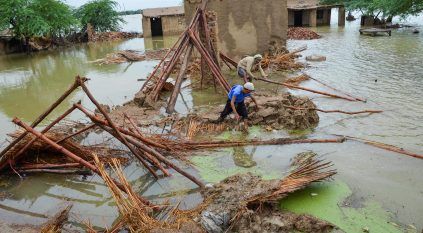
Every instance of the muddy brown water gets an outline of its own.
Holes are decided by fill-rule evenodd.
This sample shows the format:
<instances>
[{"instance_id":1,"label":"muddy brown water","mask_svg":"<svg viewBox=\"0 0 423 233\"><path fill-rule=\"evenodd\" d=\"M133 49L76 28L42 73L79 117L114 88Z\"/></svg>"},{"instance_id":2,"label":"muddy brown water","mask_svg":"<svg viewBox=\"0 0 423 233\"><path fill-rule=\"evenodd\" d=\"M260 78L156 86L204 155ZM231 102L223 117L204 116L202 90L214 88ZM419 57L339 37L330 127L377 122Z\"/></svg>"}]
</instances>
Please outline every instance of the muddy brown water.
<instances>
[{"instance_id":1,"label":"muddy brown water","mask_svg":"<svg viewBox=\"0 0 423 233\"><path fill-rule=\"evenodd\" d=\"M391 37L360 37L358 22L353 22L340 29L336 26L316 28L317 32L323 36L321 40L305 41L288 41L289 49L307 45L308 49L303 56L317 54L327 56L327 62L313 63L304 72L316 78L369 100L366 104L331 99L296 91L292 93L311 96L319 108L351 110L368 109L383 109L385 113L368 116L349 116L334 114L319 114L321 119L318 127L313 132L302 132L311 137L322 137L334 133L366 138L400 146L417 153L423 154L423 99L420 94L423 87L423 68L420 64L423 59L423 34L412 34L409 28L394 30ZM146 40L141 39L76 46L60 50L36 53L30 56L17 54L0 57L0 141L4 141L7 133L16 129L10 121L16 115L28 123L34 119L68 87L77 73L91 78L89 87L100 102L110 105L117 105L129 101L142 84L136 79L145 78L157 62L153 61L103 66L88 63L116 50L128 49L141 50L153 48L169 47L176 38L158 38ZM204 155L219 158L219 168L211 168L217 170L230 170L238 167L245 171L249 169L280 175L288 168L289 161L295 154L311 150L333 161L339 172L336 178L349 186L357 200L366 199L375 201L393 216L393 221L401 225L412 224L420 230L423 226L423 181L423 161L389 152L354 142L349 142L339 145L301 145L249 147L198 153ZM108 226L116 218L117 212L110 194L99 177L40 175L21 179L16 177L0 179L0 190L11 195L0 201L0 217L4 222L20 224L37 224L45 221L45 215L50 215L57 205L67 201L73 202L71 227L79 227L82 220L90 219L93 224L100 227ZM135 162L124 168L128 178L143 196L158 201L169 198L175 201L182 201L182 205L188 208L200 200L196 186L176 174L172 177L155 181ZM212 90L201 93L188 89L183 89L184 101L178 99L176 111L186 114L195 106L222 104L226 98L214 95ZM81 92L76 92L52 115L56 115L80 99L89 107L93 108ZM248 137L263 137L290 136L286 131L265 133L254 129ZM93 143L105 140L105 136L92 134L84 143ZM325 87L310 81L302 85L326 91ZM423 18L411 18L422 31ZM261 88L271 91L284 91L280 89L259 84ZM82 114L76 113L70 117L78 120ZM199 177L202 172L189 169ZM233 137L238 134L229 132L226 136Z\"/></svg>"}]
</instances>

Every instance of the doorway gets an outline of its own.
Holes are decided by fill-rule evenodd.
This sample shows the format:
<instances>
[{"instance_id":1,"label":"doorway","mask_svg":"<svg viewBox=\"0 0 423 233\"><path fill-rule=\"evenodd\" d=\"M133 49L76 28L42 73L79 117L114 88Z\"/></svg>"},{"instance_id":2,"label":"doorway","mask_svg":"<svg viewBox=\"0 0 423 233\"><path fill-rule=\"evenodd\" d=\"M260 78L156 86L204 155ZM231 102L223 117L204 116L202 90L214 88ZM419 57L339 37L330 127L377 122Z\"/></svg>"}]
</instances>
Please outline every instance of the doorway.
<instances>
[{"instance_id":1,"label":"doorway","mask_svg":"<svg viewBox=\"0 0 423 233\"><path fill-rule=\"evenodd\" d=\"M300 11L294 11L294 25L295 27L299 27L303 26L303 10L298 10Z\"/></svg>"},{"instance_id":2,"label":"doorway","mask_svg":"<svg viewBox=\"0 0 423 233\"><path fill-rule=\"evenodd\" d=\"M163 33L162 22L161 18L157 18L153 17L154 18L150 18L151 27L151 31L152 37L159 36L163 36Z\"/></svg>"}]
</instances>

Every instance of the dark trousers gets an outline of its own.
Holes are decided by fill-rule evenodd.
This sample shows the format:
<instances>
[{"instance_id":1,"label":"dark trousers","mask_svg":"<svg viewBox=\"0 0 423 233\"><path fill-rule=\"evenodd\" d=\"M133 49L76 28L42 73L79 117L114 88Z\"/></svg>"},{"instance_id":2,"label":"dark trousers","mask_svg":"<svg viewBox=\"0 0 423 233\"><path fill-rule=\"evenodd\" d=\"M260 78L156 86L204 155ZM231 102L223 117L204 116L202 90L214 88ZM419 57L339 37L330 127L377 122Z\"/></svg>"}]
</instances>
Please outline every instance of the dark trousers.
<instances>
[{"instance_id":1,"label":"dark trousers","mask_svg":"<svg viewBox=\"0 0 423 233\"><path fill-rule=\"evenodd\" d=\"M243 120L248 118L248 112L244 102L245 101L239 103L235 103L235 107L237 112L242 118ZM224 109L220 116L223 119L227 117L227 116L233 112L231 105L231 100L228 99Z\"/></svg>"}]
</instances>

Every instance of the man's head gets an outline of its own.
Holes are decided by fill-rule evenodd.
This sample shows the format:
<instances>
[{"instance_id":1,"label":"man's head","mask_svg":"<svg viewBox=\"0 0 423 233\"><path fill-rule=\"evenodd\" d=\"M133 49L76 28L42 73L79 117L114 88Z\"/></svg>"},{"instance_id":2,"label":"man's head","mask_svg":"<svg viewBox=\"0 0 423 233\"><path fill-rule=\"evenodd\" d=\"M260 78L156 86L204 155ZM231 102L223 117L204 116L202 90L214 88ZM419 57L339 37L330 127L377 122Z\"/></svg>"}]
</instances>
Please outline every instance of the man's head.
<instances>
[{"instance_id":1,"label":"man's head","mask_svg":"<svg viewBox=\"0 0 423 233\"><path fill-rule=\"evenodd\" d=\"M258 63L263 59L262 55L258 54L257 53L254 57L254 61L257 63Z\"/></svg>"},{"instance_id":2,"label":"man's head","mask_svg":"<svg viewBox=\"0 0 423 233\"><path fill-rule=\"evenodd\" d=\"M252 92L255 91L255 88L253 83L249 82L248 82L244 84L243 88L243 92L247 94Z\"/></svg>"}]
</instances>

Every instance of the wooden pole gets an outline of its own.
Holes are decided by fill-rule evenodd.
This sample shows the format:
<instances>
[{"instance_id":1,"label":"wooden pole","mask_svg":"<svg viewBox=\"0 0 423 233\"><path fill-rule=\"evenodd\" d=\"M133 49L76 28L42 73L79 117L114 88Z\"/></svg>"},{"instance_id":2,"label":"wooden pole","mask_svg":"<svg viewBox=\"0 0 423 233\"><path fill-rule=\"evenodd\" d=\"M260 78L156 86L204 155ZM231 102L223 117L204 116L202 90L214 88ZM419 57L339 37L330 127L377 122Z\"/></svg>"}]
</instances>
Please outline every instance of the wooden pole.
<instances>
[{"instance_id":1,"label":"wooden pole","mask_svg":"<svg viewBox=\"0 0 423 233\"><path fill-rule=\"evenodd\" d=\"M85 84L81 82L80 85L83 90L91 101L97 108L102 114L105 118L109 125L115 132L117 136L117 139L121 140L122 143L135 155L139 155L138 151L137 151L130 145L114 123L113 122L107 113L97 101L93 96L89 90L85 85ZM147 165L146 168L157 178L158 178L157 174Z\"/></svg>"},{"instance_id":2,"label":"wooden pole","mask_svg":"<svg viewBox=\"0 0 423 233\"><path fill-rule=\"evenodd\" d=\"M74 83L66 90L64 94L57 99L51 106L34 121L31 125L31 127L35 127L45 119L50 113L68 97L74 90L78 88L80 83L86 82L87 78L80 78L78 75L75 79ZM10 143L4 150L0 152L0 156L2 156L0 159L0 164L2 168L4 163L7 163L7 159L4 155L14 146L26 136L28 132L26 131L25 131L17 138Z\"/></svg>"},{"instance_id":3,"label":"wooden pole","mask_svg":"<svg viewBox=\"0 0 423 233\"><path fill-rule=\"evenodd\" d=\"M41 131L42 135L46 133L58 123L70 114L76 109L73 105L71 108L70 108L64 113L57 118ZM34 144L38 139L37 137L36 137L31 140L25 145L15 154L11 156L12 157L8 159L9 161L9 163L14 163L15 159L17 159L28 150L28 148ZM1 165L0 170L1 170L5 167Z\"/></svg>"},{"instance_id":4,"label":"wooden pole","mask_svg":"<svg viewBox=\"0 0 423 233\"><path fill-rule=\"evenodd\" d=\"M107 121L107 122L113 133L111 134L114 136L132 152L139 160L148 171L158 180L158 176L152 168L147 164L145 160L149 160L145 157L129 144L126 139L117 128L113 123L112 123L115 127L115 128L110 124L111 120L109 121ZM79 104L75 104L76 108L77 108L87 116L95 123L101 128L104 129L104 125L100 124L98 123L100 122L96 121L97 118L92 116L87 110L80 105ZM151 162L150 160L151 164L153 164L152 160Z\"/></svg>"},{"instance_id":5,"label":"wooden pole","mask_svg":"<svg viewBox=\"0 0 423 233\"><path fill-rule=\"evenodd\" d=\"M217 66L213 61L213 60L198 40L194 35L192 31L189 32L192 43L193 42L197 49L200 53L205 59L205 60L209 66L214 76L217 80L221 86L222 86L226 93L228 93L230 89L229 85L221 73L219 68Z\"/></svg>"},{"instance_id":6,"label":"wooden pole","mask_svg":"<svg viewBox=\"0 0 423 233\"><path fill-rule=\"evenodd\" d=\"M292 89L298 89L314 93L322 95L331 97L336 98L342 99L350 101L357 101L357 100L353 98L345 97L334 94L332 94L315 90L298 86L285 83L278 82L267 79L259 78L255 78L255 80L257 80L269 83L281 85Z\"/></svg>"},{"instance_id":7,"label":"wooden pole","mask_svg":"<svg viewBox=\"0 0 423 233\"><path fill-rule=\"evenodd\" d=\"M304 108L291 106L285 105L283 105L284 107L296 110L313 110L325 113L339 113L351 115L362 114L367 113L371 114L376 113L381 113L384 111L378 110L367 110L352 112L348 112L340 110L324 110L316 108Z\"/></svg>"},{"instance_id":8,"label":"wooden pole","mask_svg":"<svg viewBox=\"0 0 423 233\"><path fill-rule=\"evenodd\" d=\"M96 127L96 124L92 124L88 126L87 126L72 134L67 136L64 138L57 141L55 142L58 144L59 144L75 136L85 132L91 129Z\"/></svg>"},{"instance_id":9,"label":"wooden pole","mask_svg":"<svg viewBox=\"0 0 423 233\"><path fill-rule=\"evenodd\" d=\"M168 104L166 111L168 114L172 114L175 110L175 106L178 95L179 95L183 80L183 78L185 75L186 71L191 55L193 49L193 45L191 43L186 50L184 60L180 69L179 74L176 80L174 88L170 98Z\"/></svg>"},{"instance_id":10,"label":"wooden pole","mask_svg":"<svg viewBox=\"0 0 423 233\"><path fill-rule=\"evenodd\" d=\"M367 102L367 100L357 97L354 96L348 93L342 91L323 82L312 77L308 76L311 79L331 89L341 93L349 97L356 99L357 101L366 102Z\"/></svg>"},{"instance_id":11,"label":"wooden pole","mask_svg":"<svg viewBox=\"0 0 423 233\"><path fill-rule=\"evenodd\" d=\"M124 117L128 119L128 120L136 132L138 137L135 137L138 139L149 145L162 149L169 150L169 151L171 150L168 146L161 144L149 139L142 136L142 134L136 125L133 119L130 117L125 113L124 112ZM123 131L119 128L122 132L123 133L128 135L127 133ZM131 135L128 136L132 136L132 133Z\"/></svg>"},{"instance_id":12,"label":"wooden pole","mask_svg":"<svg viewBox=\"0 0 423 233\"><path fill-rule=\"evenodd\" d=\"M17 118L14 118L13 122L17 125L21 126L23 128L30 133L44 141L48 144L74 161L100 175L100 173L96 167L90 163L79 157L51 140L44 135L27 125ZM122 191L126 192L126 190L124 186L118 182L114 180L113 181L117 187L119 187ZM147 200L139 196L137 197L144 203L150 206L152 206L152 204Z\"/></svg>"}]
</instances>

